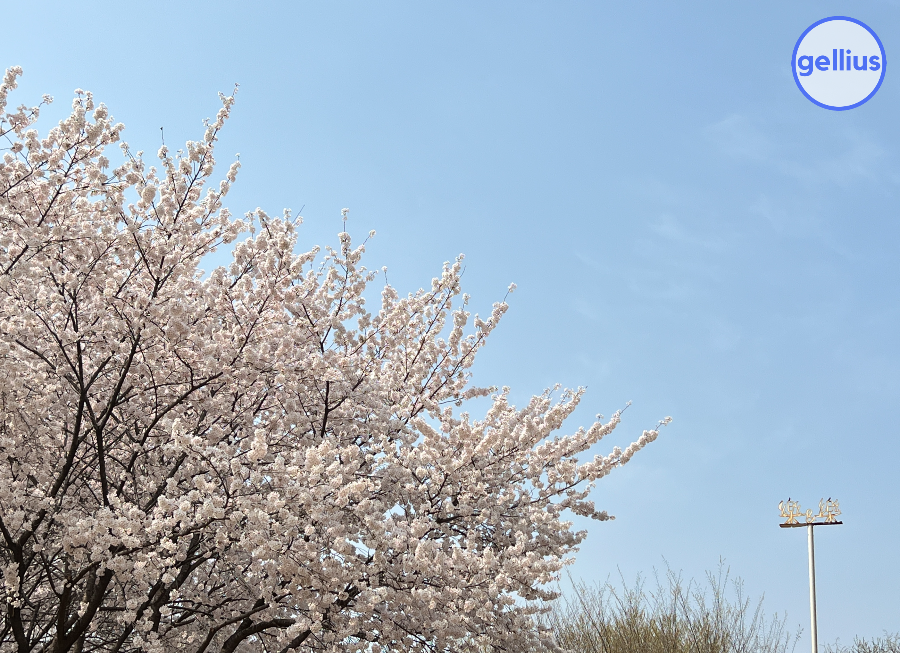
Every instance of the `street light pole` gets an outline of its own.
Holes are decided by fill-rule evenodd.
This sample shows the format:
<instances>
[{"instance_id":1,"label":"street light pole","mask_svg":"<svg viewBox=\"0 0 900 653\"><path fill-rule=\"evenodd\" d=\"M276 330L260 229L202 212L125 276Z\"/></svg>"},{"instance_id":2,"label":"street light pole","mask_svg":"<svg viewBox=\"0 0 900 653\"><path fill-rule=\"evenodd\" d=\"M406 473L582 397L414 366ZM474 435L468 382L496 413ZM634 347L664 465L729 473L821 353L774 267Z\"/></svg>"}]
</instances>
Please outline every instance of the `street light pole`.
<instances>
[{"instance_id":1,"label":"street light pole","mask_svg":"<svg viewBox=\"0 0 900 653\"><path fill-rule=\"evenodd\" d=\"M779 509L782 517L787 520L779 526L783 528L807 527L808 533L808 545L809 567L811 635L811 653L818 653L815 573L814 526L833 525L838 525L843 523L834 519L841 514L838 501L830 499L819 501L819 513L815 515L809 509L801 513L799 502L793 501L789 498L786 502L779 502ZM804 523L799 522L797 518L802 515L806 518ZM825 521L816 521L823 518Z\"/></svg>"},{"instance_id":2,"label":"street light pole","mask_svg":"<svg viewBox=\"0 0 900 653\"><path fill-rule=\"evenodd\" d=\"M815 565L814 542L814 525L811 523L807 525L808 533L809 569L810 597L811 631L811 639L812 653L818 653L817 634L816 594L815 581Z\"/></svg>"}]
</instances>

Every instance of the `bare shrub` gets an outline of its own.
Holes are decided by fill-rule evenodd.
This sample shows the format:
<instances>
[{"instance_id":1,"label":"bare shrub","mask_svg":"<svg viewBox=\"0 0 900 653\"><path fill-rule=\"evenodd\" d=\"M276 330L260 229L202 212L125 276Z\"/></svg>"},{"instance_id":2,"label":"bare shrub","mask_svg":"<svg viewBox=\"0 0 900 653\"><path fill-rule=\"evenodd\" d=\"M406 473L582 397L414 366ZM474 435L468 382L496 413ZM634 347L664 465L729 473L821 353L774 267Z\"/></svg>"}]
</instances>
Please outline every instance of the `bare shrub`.
<instances>
[{"instance_id":1,"label":"bare shrub","mask_svg":"<svg viewBox=\"0 0 900 653\"><path fill-rule=\"evenodd\" d=\"M825 646L825 653L900 653L900 634L890 634L886 633L884 637L880 638L876 638L870 641L859 638L854 638L853 644L849 646L841 646L839 641L832 645Z\"/></svg>"},{"instance_id":2,"label":"bare shrub","mask_svg":"<svg viewBox=\"0 0 900 653\"><path fill-rule=\"evenodd\" d=\"M707 572L706 583L685 582L680 575L668 569L663 580L654 571L655 587L649 588L640 575L631 587L623 580L619 587L607 582L594 585L573 581L573 591L554 603L543 619L543 625L551 629L560 648L570 653L782 653L795 648L799 635L786 631L786 616L765 618L762 598L755 602L745 596L742 580L730 578L729 570L721 563L717 573Z\"/></svg>"}]
</instances>

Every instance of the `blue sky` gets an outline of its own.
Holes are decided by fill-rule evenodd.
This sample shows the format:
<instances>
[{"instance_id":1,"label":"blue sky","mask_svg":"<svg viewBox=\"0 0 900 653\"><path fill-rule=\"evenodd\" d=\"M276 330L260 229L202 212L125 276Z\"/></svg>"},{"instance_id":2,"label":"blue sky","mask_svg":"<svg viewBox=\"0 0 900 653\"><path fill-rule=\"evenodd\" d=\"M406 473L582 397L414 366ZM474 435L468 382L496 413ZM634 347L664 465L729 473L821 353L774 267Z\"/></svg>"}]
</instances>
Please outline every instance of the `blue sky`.
<instances>
[{"instance_id":1,"label":"blue sky","mask_svg":"<svg viewBox=\"0 0 900 653\"><path fill-rule=\"evenodd\" d=\"M236 212L304 207L303 244L335 244L342 207L350 207L350 233L378 232L367 253L369 267L388 266L391 283L405 291L427 284L445 260L466 253L466 288L483 314L516 281L511 310L480 359L477 382L511 386L519 403L553 383L588 386L587 398L571 428L634 401L606 448L625 444L668 414L675 419L658 441L597 486L596 503L619 517L615 522L585 524L590 533L572 573L598 580L669 566L697 578L723 558L753 596L765 593L768 610L788 611L789 624L808 626L805 532L778 529L777 501L790 496L811 507L828 495L841 500L845 525L818 533L820 642L900 630L897 499L898 299L899 92L891 68L873 100L849 112L832 112L814 106L796 88L789 65L794 43L807 26L829 15L851 15L877 31L891 60L900 36L900 10L896 2L692 2L173 3L24 3L4 9L3 65L23 65L26 77L12 101L32 104L45 92L58 98L48 118L60 115L76 87L92 90L126 126L133 149L155 152L164 125L167 145L202 136L201 120L217 111L217 93L240 83L239 101L221 143L220 161L240 151L243 168L228 205Z\"/></svg>"}]
</instances>

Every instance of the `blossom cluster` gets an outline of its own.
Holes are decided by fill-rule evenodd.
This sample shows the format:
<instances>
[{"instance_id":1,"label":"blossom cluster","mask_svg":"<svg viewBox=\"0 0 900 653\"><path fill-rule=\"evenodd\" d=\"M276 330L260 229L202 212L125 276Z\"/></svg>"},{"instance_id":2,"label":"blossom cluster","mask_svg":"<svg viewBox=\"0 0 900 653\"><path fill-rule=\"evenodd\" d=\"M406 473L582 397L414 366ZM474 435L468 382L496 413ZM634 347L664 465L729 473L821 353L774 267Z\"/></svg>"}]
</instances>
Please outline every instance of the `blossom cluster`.
<instances>
[{"instance_id":1,"label":"blossom cluster","mask_svg":"<svg viewBox=\"0 0 900 653\"><path fill-rule=\"evenodd\" d=\"M215 145L235 99L228 95L200 140L173 154L163 146L153 167L119 141L123 129L89 93L76 92L71 114L42 137L34 127L41 107L6 110L7 98L22 71L11 68L0 87L0 133L9 144L0 163L0 595L0 651L202 652L321 650L361 651L536 650L548 642L534 624L534 600L554 597L549 587L585 535L565 520L564 511L608 520L587 498L590 486L658 435L648 430L629 448L580 463L579 457L618 425L619 414L565 436L558 431L582 398L582 391L544 392L519 409L509 403L509 391L472 386L470 366L508 307L500 301L485 318L471 315L460 286L461 259L446 265L430 287L405 295L384 284L378 311L367 310L365 296L376 276L360 264L365 250L341 232L338 248L297 253L297 220L256 211L242 219L232 217L222 203L239 170L235 162L218 184L212 183ZM199 266L206 254L233 243L232 262L204 276ZM474 419L460 408L475 397L491 397L485 417ZM124 163L114 168L103 151L119 142Z\"/></svg>"}]
</instances>

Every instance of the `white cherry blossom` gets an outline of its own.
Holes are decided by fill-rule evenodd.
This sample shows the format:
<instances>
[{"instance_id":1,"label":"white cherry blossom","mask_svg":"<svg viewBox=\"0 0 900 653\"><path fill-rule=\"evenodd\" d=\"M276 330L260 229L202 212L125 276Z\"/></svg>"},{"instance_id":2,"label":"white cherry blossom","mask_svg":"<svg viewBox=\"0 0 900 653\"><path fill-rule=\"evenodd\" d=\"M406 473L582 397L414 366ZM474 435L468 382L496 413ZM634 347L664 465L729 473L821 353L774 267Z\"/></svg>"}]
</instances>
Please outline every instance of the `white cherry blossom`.
<instances>
[{"instance_id":1,"label":"white cherry blossom","mask_svg":"<svg viewBox=\"0 0 900 653\"><path fill-rule=\"evenodd\" d=\"M587 499L591 485L658 435L648 430L630 447L581 463L579 457L618 425L619 413L566 436L558 433L584 391L545 391L519 409L509 404L509 391L473 387L468 376L475 357L508 308L500 301L485 318L471 315L460 289L461 259L446 265L428 288L404 296L385 282L377 310L369 311L364 293L376 276L361 265L364 249L341 232L338 248L297 253L297 221L256 211L243 220L233 218L222 203L240 168L235 162L219 183L212 183L215 144L235 100L228 95L202 137L175 154L162 146L155 168L123 144L123 164L111 169L109 147L119 143L123 128L89 92L77 91L71 114L41 137L33 127L41 108L6 108L21 69L10 69L0 85L0 132L10 144L0 164L0 586L2 652L429 651L536 650L546 643L532 621L534 600L553 597L549 587L585 536L566 521L565 512L610 519ZM204 276L198 268L204 255L235 242L231 263ZM471 398L492 396L486 415L476 419L461 410Z\"/></svg>"}]
</instances>

